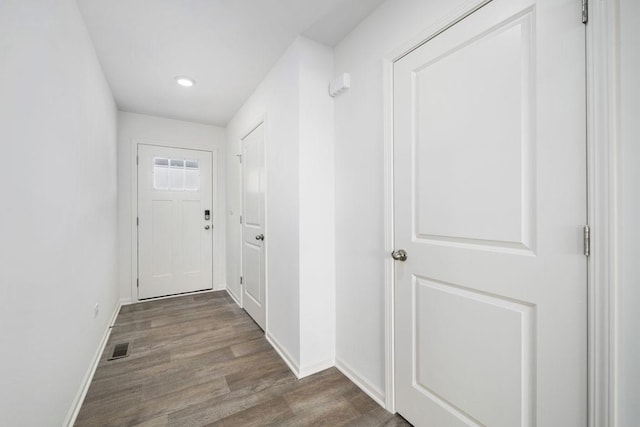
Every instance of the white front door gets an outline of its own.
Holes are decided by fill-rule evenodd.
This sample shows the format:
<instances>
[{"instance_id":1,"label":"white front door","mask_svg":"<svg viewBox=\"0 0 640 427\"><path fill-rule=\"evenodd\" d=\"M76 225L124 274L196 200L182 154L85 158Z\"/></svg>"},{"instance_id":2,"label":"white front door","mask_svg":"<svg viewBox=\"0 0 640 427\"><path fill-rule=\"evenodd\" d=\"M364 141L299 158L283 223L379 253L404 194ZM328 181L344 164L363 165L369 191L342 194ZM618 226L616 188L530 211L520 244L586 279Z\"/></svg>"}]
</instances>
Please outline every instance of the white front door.
<instances>
[{"instance_id":1,"label":"white front door","mask_svg":"<svg viewBox=\"0 0 640 427\"><path fill-rule=\"evenodd\" d=\"M245 137L242 141L243 199L242 243L243 277L243 307L264 331L266 324L265 263L265 236L264 215L265 203L264 142L264 124L262 123Z\"/></svg>"},{"instance_id":2,"label":"white front door","mask_svg":"<svg viewBox=\"0 0 640 427\"><path fill-rule=\"evenodd\" d=\"M400 249L407 251L407 260L395 262L395 343L396 405L398 412L417 426L576 427L587 425L587 259L583 253L583 227L586 223L585 30L581 20L579 0L494 0L394 63L394 258L401 258Z\"/></svg>"},{"instance_id":3,"label":"white front door","mask_svg":"<svg viewBox=\"0 0 640 427\"><path fill-rule=\"evenodd\" d=\"M138 152L138 298L143 299L203 290L212 289L212 250L213 238L212 181L212 152L145 145L139 144Z\"/></svg>"}]
</instances>

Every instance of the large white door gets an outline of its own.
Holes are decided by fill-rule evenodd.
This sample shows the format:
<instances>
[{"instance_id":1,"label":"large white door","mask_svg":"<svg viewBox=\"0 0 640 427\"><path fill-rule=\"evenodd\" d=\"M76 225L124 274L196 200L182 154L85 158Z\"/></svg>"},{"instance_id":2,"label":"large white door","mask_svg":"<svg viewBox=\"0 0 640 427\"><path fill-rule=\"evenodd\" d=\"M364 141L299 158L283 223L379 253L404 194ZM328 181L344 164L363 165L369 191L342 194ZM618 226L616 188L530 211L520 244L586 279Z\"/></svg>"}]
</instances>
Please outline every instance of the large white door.
<instances>
[{"instance_id":1,"label":"large white door","mask_svg":"<svg viewBox=\"0 0 640 427\"><path fill-rule=\"evenodd\" d=\"M264 331L266 324L265 265L265 238L264 215L265 205L264 142L264 124L260 124L242 140L243 200L242 243L243 279L243 307Z\"/></svg>"},{"instance_id":2,"label":"large white door","mask_svg":"<svg viewBox=\"0 0 640 427\"><path fill-rule=\"evenodd\" d=\"M140 144L138 148L138 269L138 299L144 299L201 290L212 289L212 258L213 230L212 189L212 152L154 146Z\"/></svg>"},{"instance_id":3,"label":"large white door","mask_svg":"<svg viewBox=\"0 0 640 427\"><path fill-rule=\"evenodd\" d=\"M576 427L587 426L587 260L583 252L583 227L586 223L585 30L581 22L580 0L494 0L394 63L394 258L402 258L401 248L407 252L407 259L395 261L395 325L396 403L398 412L417 426Z\"/></svg>"}]
</instances>

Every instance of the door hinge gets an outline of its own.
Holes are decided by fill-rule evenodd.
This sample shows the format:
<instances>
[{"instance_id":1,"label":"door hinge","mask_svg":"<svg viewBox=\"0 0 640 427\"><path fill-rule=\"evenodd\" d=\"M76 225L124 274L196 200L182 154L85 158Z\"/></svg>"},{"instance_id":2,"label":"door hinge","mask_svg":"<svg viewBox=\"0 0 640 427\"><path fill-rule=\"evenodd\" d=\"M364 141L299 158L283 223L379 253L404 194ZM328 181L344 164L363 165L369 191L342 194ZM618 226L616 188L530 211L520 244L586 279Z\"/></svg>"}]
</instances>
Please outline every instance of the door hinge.
<instances>
[{"instance_id":1,"label":"door hinge","mask_svg":"<svg viewBox=\"0 0 640 427\"><path fill-rule=\"evenodd\" d=\"M243 222L243 218L242 215L240 215L239 220L240 224L244 223Z\"/></svg>"},{"instance_id":2,"label":"door hinge","mask_svg":"<svg viewBox=\"0 0 640 427\"><path fill-rule=\"evenodd\" d=\"M240 284L243 284L243 276L240 276Z\"/></svg>"},{"instance_id":3,"label":"door hinge","mask_svg":"<svg viewBox=\"0 0 640 427\"><path fill-rule=\"evenodd\" d=\"M138 277L136 281L137 283L137 288L139 288L139 279Z\"/></svg>"},{"instance_id":4,"label":"door hinge","mask_svg":"<svg viewBox=\"0 0 640 427\"><path fill-rule=\"evenodd\" d=\"M582 22L583 24L587 24L588 22L588 17L589 13L588 8L588 0L582 0Z\"/></svg>"},{"instance_id":5,"label":"door hinge","mask_svg":"<svg viewBox=\"0 0 640 427\"><path fill-rule=\"evenodd\" d=\"M588 257L590 256L590 248L591 238L590 227L587 225L585 225L583 230L583 234L584 244L583 242L584 248L584 255Z\"/></svg>"},{"instance_id":6,"label":"door hinge","mask_svg":"<svg viewBox=\"0 0 640 427\"><path fill-rule=\"evenodd\" d=\"M139 217L136 217L136 225L139 226Z\"/></svg>"},{"instance_id":7,"label":"door hinge","mask_svg":"<svg viewBox=\"0 0 640 427\"><path fill-rule=\"evenodd\" d=\"M239 160L240 163L242 163L242 156L243 155L239 154L237 156Z\"/></svg>"},{"instance_id":8,"label":"door hinge","mask_svg":"<svg viewBox=\"0 0 640 427\"><path fill-rule=\"evenodd\" d=\"M139 165L139 157L140 156L136 155L136 165Z\"/></svg>"}]
</instances>

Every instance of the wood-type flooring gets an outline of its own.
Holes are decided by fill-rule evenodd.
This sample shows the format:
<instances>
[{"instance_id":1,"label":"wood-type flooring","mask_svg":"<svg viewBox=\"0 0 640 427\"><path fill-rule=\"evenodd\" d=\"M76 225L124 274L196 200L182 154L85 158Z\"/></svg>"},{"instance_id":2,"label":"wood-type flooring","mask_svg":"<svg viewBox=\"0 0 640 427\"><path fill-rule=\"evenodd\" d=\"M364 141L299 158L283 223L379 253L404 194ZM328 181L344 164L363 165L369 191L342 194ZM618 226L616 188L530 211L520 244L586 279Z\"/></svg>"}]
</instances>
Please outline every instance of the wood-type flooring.
<instances>
[{"instance_id":1,"label":"wood-type flooring","mask_svg":"<svg viewBox=\"0 0 640 427\"><path fill-rule=\"evenodd\" d=\"M266 340L262 331L253 320L223 291L205 293L152 301L122 307L114 325L111 335L76 421L76 426L207 426L409 426L405 420L384 410L334 367L298 381ZM115 343L130 342L129 357L108 362Z\"/></svg>"}]
</instances>

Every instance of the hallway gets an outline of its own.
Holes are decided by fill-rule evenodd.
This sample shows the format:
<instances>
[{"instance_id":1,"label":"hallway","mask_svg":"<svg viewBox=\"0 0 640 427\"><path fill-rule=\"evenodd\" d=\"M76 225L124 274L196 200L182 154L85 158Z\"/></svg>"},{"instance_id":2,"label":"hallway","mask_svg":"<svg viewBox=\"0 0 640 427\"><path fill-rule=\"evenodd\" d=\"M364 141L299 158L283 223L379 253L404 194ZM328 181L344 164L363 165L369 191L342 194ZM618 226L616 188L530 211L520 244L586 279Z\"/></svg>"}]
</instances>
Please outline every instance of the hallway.
<instances>
[{"instance_id":1,"label":"hallway","mask_svg":"<svg viewBox=\"0 0 640 427\"><path fill-rule=\"evenodd\" d=\"M266 340L263 333L244 311L223 291L198 294L160 300L122 307L76 423L77 426L135 426L197 426L206 425L247 426L276 425L280 426L339 425L385 426L408 425L401 417L389 414L334 368L298 381ZM129 356L120 360L107 361L115 343L130 342Z\"/></svg>"},{"instance_id":2,"label":"hallway","mask_svg":"<svg viewBox=\"0 0 640 427\"><path fill-rule=\"evenodd\" d=\"M4 201L0 216L0 340L6 347L0 366L0 426L22 426L379 425L524 427L545 426L636 427L640 418L640 268L640 120L640 0L54 0L0 0L0 139L3 150ZM118 343L129 348L126 357L108 361Z\"/></svg>"}]
</instances>

